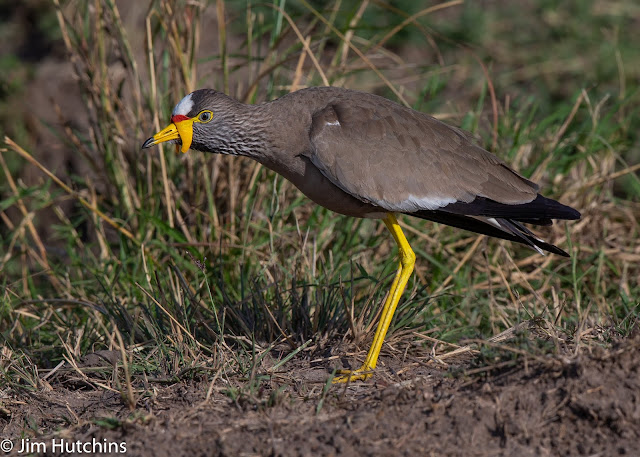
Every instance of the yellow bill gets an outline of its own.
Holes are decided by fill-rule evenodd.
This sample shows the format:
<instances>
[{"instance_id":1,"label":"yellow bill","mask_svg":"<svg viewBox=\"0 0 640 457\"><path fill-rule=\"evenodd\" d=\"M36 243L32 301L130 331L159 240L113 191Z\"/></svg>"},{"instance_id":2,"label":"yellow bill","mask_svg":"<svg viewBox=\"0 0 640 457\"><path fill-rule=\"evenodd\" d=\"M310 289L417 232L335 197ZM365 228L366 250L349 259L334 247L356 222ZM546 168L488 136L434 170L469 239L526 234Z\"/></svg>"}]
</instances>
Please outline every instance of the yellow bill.
<instances>
[{"instance_id":1,"label":"yellow bill","mask_svg":"<svg viewBox=\"0 0 640 457\"><path fill-rule=\"evenodd\" d=\"M143 149L165 142L173 140L181 140L181 150L184 154L188 151L192 142L193 134L193 125L194 119L183 116L174 116L174 120L171 124L145 141L142 146ZM175 119L179 117L183 119L179 120Z\"/></svg>"}]
</instances>

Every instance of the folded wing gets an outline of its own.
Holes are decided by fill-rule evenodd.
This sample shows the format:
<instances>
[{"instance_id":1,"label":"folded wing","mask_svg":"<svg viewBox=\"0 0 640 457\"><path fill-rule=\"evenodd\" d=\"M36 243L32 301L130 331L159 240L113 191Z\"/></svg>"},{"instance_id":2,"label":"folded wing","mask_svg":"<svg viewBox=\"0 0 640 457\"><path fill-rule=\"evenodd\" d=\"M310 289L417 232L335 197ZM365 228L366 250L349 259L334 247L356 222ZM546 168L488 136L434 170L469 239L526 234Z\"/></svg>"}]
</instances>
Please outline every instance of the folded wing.
<instances>
[{"instance_id":1,"label":"folded wing","mask_svg":"<svg viewBox=\"0 0 640 457\"><path fill-rule=\"evenodd\" d=\"M497 157L474 144L467 133L443 123L428 115L411 110L374 95L358 98L358 104L350 103L349 96L336 98L328 105L314 114L310 131L311 149L308 154L311 161L331 182L353 196L388 211L404 213L480 233L526 244L534 248L566 255L564 251L537 238L520 223L550 225L552 219L576 219L581 216L573 209L538 194L538 186L517 173Z\"/></svg>"}]
</instances>

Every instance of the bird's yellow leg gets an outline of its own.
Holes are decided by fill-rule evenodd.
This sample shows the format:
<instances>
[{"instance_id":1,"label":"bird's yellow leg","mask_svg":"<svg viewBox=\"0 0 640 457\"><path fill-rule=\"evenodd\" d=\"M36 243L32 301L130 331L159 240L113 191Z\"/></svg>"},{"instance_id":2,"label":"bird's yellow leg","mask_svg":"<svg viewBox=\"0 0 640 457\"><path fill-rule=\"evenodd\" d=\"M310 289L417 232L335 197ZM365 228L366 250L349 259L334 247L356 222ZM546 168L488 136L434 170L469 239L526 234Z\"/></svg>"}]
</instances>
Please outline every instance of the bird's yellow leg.
<instances>
[{"instance_id":1,"label":"bird's yellow leg","mask_svg":"<svg viewBox=\"0 0 640 457\"><path fill-rule=\"evenodd\" d=\"M342 375L335 377L333 383L349 382L359 380L365 380L372 375L372 370L376 367L381 348L395 311L410 276L413 271L415 262L415 255L404 235L394 214L389 212L383 221L394 238L398 246L400 259L399 266L388 295L385 301L378 326L371 346L365 361L359 369L355 370L340 370L338 373Z\"/></svg>"}]
</instances>

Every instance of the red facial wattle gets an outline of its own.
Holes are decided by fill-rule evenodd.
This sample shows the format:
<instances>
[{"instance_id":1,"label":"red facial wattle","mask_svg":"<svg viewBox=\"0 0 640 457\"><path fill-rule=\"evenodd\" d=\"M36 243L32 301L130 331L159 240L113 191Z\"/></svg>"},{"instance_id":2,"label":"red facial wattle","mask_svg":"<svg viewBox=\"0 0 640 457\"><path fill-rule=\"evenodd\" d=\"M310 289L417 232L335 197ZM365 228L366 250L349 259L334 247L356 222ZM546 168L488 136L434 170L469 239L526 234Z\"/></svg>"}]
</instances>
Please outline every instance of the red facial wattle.
<instances>
[{"instance_id":1,"label":"red facial wattle","mask_svg":"<svg viewBox=\"0 0 640 457\"><path fill-rule=\"evenodd\" d=\"M177 115L173 115L171 118L171 122L173 122L175 124L182 121L187 120L190 118L185 115L179 114Z\"/></svg>"}]
</instances>

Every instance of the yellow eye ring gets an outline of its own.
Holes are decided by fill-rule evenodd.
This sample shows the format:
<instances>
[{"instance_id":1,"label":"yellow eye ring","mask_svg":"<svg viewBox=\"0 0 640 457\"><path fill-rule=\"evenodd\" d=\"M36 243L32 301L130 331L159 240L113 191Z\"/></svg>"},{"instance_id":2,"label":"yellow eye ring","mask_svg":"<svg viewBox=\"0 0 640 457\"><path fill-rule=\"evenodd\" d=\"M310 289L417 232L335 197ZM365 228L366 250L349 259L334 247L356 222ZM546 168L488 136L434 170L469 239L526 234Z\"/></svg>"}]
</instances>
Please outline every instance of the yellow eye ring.
<instances>
[{"instance_id":1,"label":"yellow eye ring","mask_svg":"<svg viewBox=\"0 0 640 457\"><path fill-rule=\"evenodd\" d=\"M195 121L196 121L200 123L206 123L210 122L213 118L213 114L212 111L208 110L202 110L198 115Z\"/></svg>"}]
</instances>

